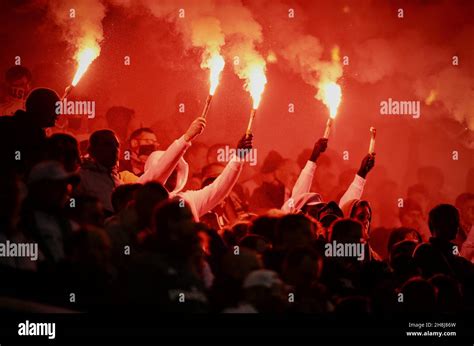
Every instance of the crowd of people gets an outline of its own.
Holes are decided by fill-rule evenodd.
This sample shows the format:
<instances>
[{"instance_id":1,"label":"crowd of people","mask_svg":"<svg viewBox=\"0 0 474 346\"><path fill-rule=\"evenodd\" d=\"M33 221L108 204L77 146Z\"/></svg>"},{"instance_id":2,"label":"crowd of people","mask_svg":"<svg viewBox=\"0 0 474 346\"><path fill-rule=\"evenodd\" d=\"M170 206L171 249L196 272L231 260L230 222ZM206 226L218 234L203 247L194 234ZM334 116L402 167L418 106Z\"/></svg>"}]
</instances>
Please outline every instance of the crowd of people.
<instances>
[{"instance_id":1,"label":"crowd of people","mask_svg":"<svg viewBox=\"0 0 474 346\"><path fill-rule=\"evenodd\" d=\"M317 139L312 150L304 151L297 160L285 159L276 151L270 152L259 169L243 173L253 146L253 136L244 133L225 163L218 158L219 146L208 146L196 140L206 127L206 118L197 117L185 132L163 151L159 145L157 134L150 128L99 129L82 138L71 134L66 127L58 131L56 105L60 98L55 91L45 88L28 89L31 76L25 68L16 66L7 72L7 81L11 86L10 98L0 106L5 115L0 118L0 156L2 167L0 186L0 242L12 244L38 244L38 259L16 256L0 256L0 267L4 284L1 289L1 296L76 311L97 311L112 306L142 307L161 312L285 313L290 312L357 314L364 313L428 312L455 313L472 310L474 297L474 195L471 191L460 194L453 206L438 198L427 180L410 187L400 206L396 228L389 220L390 215L373 215L374 208L364 196L365 185L375 164L375 154L366 154L356 172L344 173L337 179L329 174L317 175L318 171L328 172L327 138ZM128 114L131 110L115 106L110 113Z\"/></svg>"}]
</instances>

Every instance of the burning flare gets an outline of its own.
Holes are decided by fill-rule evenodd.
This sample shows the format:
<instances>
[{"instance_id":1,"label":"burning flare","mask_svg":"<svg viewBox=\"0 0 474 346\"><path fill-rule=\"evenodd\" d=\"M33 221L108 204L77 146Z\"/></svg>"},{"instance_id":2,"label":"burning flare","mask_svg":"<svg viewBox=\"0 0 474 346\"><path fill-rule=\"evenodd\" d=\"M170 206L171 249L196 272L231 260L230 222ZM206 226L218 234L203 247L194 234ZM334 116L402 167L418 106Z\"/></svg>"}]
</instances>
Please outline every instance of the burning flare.
<instances>
[{"instance_id":1,"label":"burning flare","mask_svg":"<svg viewBox=\"0 0 474 346\"><path fill-rule=\"evenodd\" d=\"M74 88L76 86L92 62L99 56L100 50L98 46L93 47L86 47L81 50L76 54L75 58L78 64L77 70L75 75L71 84Z\"/></svg>"},{"instance_id":2,"label":"burning flare","mask_svg":"<svg viewBox=\"0 0 474 346\"><path fill-rule=\"evenodd\" d=\"M323 84L320 90L320 95L318 94L319 97L328 108L330 113L330 118L333 119L336 117L337 111L341 101L342 96L341 87L337 83L333 82L330 82Z\"/></svg>"},{"instance_id":3,"label":"burning flare","mask_svg":"<svg viewBox=\"0 0 474 346\"><path fill-rule=\"evenodd\" d=\"M265 69L265 65L259 65L255 64L249 67L248 76L245 86L245 89L251 94L253 101L253 109L257 109L260 103L261 99L267 80L264 69Z\"/></svg>"},{"instance_id":4,"label":"burning flare","mask_svg":"<svg viewBox=\"0 0 474 346\"><path fill-rule=\"evenodd\" d=\"M209 94L213 96L219 83L220 75L224 68L225 64L225 62L223 58L219 53L214 53L204 64L203 62L202 67L209 68L210 72L210 87Z\"/></svg>"}]
</instances>

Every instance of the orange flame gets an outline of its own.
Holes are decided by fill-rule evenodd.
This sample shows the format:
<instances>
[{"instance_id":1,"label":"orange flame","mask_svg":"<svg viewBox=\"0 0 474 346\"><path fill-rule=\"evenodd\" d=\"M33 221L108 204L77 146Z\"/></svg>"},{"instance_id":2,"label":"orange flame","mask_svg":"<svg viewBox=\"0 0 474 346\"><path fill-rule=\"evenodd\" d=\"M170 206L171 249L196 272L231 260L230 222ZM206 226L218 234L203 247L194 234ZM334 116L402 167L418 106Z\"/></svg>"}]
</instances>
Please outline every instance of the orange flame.
<instances>
[{"instance_id":1,"label":"orange flame","mask_svg":"<svg viewBox=\"0 0 474 346\"><path fill-rule=\"evenodd\" d=\"M321 98L320 98L323 102L328 108L330 113L330 118L334 119L336 117L338 108L340 104L342 96L341 87L337 83L333 82L329 82L324 84L323 84L320 90Z\"/></svg>"},{"instance_id":2,"label":"orange flame","mask_svg":"<svg viewBox=\"0 0 474 346\"><path fill-rule=\"evenodd\" d=\"M75 57L78 64L77 70L75 75L71 84L75 87L78 83L87 70L91 63L99 56L100 50L98 46L94 47L86 47L78 52Z\"/></svg>"},{"instance_id":3,"label":"orange flame","mask_svg":"<svg viewBox=\"0 0 474 346\"><path fill-rule=\"evenodd\" d=\"M220 75L224 68L225 64L225 62L223 58L220 54L216 53L215 52L204 64L203 62L202 67L204 67L209 68L210 72L210 87L209 94L213 96L215 92L219 83L220 77Z\"/></svg>"},{"instance_id":4,"label":"orange flame","mask_svg":"<svg viewBox=\"0 0 474 346\"><path fill-rule=\"evenodd\" d=\"M253 101L253 109L257 109L260 103L261 99L265 86L267 82L267 79L265 75L265 65L253 64L255 65L250 66L248 72L248 77L246 82L245 89L251 94Z\"/></svg>"}]
</instances>

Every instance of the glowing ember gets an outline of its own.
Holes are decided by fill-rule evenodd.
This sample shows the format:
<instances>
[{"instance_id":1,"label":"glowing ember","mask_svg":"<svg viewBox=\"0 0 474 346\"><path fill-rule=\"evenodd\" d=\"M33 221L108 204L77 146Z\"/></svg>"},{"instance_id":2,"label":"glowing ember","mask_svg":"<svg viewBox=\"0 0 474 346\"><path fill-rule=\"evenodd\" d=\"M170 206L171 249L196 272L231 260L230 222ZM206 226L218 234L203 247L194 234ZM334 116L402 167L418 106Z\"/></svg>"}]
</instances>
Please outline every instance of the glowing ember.
<instances>
[{"instance_id":1,"label":"glowing ember","mask_svg":"<svg viewBox=\"0 0 474 346\"><path fill-rule=\"evenodd\" d=\"M86 47L77 53L75 58L78 64L78 68L71 84L75 87L82 77L87 70L91 63L96 59L100 52L99 47Z\"/></svg>"},{"instance_id":2,"label":"glowing ember","mask_svg":"<svg viewBox=\"0 0 474 346\"><path fill-rule=\"evenodd\" d=\"M328 82L322 86L320 91L321 95L321 99L328 108L330 113L330 117L333 119L336 117L337 111L341 101L342 96L341 87L336 83L332 82Z\"/></svg>"},{"instance_id":3,"label":"glowing ember","mask_svg":"<svg viewBox=\"0 0 474 346\"><path fill-rule=\"evenodd\" d=\"M219 83L220 75L224 68L225 64L225 62L222 56L217 53L213 55L203 64L203 67L206 67L210 69L210 89L209 94L213 96Z\"/></svg>"},{"instance_id":4,"label":"glowing ember","mask_svg":"<svg viewBox=\"0 0 474 346\"><path fill-rule=\"evenodd\" d=\"M264 69L264 65L255 65L250 66L248 73L248 78L245 87L247 91L251 94L253 101L253 109L257 109L260 103L261 99L267 80Z\"/></svg>"}]
</instances>

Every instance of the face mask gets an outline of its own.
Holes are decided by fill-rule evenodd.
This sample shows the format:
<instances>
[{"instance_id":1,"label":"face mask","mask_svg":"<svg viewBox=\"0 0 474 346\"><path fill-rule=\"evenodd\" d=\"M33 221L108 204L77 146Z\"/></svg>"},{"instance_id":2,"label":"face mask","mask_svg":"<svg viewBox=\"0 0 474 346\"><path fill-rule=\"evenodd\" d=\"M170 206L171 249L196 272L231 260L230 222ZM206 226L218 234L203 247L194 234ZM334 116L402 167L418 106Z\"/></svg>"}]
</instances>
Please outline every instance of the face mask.
<instances>
[{"instance_id":1,"label":"face mask","mask_svg":"<svg viewBox=\"0 0 474 346\"><path fill-rule=\"evenodd\" d=\"M138 152L138 156L148 156L153 152L157 149L156 148L154 144L150 144L148 145L140 145Z\"/></svg>"}]
</instances>

